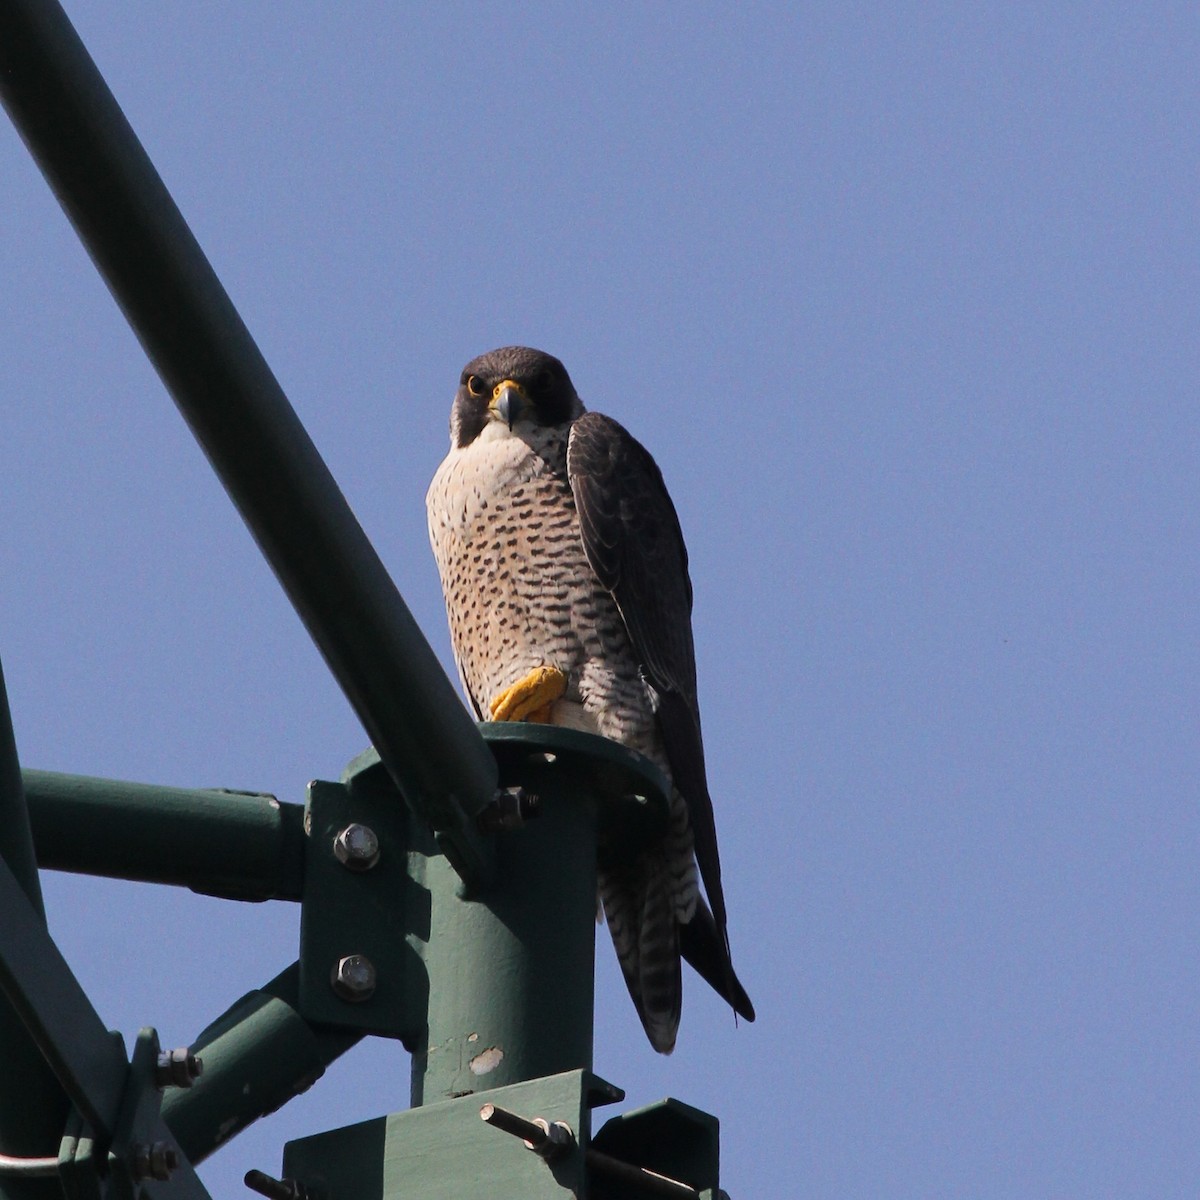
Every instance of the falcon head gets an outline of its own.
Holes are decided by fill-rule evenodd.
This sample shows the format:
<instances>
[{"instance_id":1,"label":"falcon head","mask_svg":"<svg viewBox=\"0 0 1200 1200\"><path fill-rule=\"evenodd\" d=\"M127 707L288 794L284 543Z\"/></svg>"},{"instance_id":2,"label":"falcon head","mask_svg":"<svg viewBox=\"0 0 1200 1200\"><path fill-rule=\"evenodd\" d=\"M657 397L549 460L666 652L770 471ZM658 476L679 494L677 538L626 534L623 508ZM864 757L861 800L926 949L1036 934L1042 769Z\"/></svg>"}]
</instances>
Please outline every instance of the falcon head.
<instances>
[{"instance_id":1,"label":"falcon head","mask_svg":"<svg viewBox=\"0 0 1200 1200\"><path fill-rule=\"evenodd\" d=\"M584 409L564 365L556 358L541 351L525 347L504 347L479 356L464 366L452 409L451 424L452 445L459 448L470 444L491 426L498 436L517 434L534 426L565 426L582 414Z\"/></svg>"}]
</instances>

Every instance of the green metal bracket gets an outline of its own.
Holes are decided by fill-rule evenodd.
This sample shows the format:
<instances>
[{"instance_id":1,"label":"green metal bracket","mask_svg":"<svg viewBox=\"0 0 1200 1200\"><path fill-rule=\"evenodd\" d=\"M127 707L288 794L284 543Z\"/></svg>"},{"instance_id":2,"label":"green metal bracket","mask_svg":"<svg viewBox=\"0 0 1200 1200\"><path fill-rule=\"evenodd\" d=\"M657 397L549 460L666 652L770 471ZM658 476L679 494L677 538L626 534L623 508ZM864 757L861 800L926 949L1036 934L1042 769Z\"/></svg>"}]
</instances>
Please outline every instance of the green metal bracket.
<instances>
[{"instance_id":1,"label":"green metal bracket","mask_svg":"<svg viewBox=\"0 0 1200 1200\"><path fill-rule=\"evenodd\" d=\"M301 914L299 1008L306 1020L399 1038L410 1050L422 1034L428 1002L427 980L408 935L421 936L429 927L429 894L410 876L409 829L412 818L386 774L380 774L378 787L316 781L310 784L304 823L307 828L305 890Z\"/></svg>"},{"instance_id":2,"label":"green metal bracket","mask_svg":"<svg viewBox=\"0 0 1200 1200\"><path fill-rule=\"evenodd\" d=\"M688 1184L704 1195L724 1195L719 1190L719 1123L716 1117L674 1099L669 1099L616 1116L607 1121L591 1141L593 1151ZM588 1200L623 1200L627 1194L611 1177L597 1174Z\"/></svg>"},{"instance_id":3,"label":"green metal bracket","mask_svg":"<svg viewBox=\"0 0 1200 1200\"><path fill-rule=\"evenodd\" d=\"M621 1094L587 1071L579 1070L417 1108L289 1143L284 1152L284 1173L324 1200L460 1200L471 1196L539 1200L584 1194L585 1171L582 1153L577 1150L552 1163L527 1150L520 1141L486 1125L479 1117L484 1104L490 1103L510 1111L568 1124L580 1146L586 1144L592 1105L617 1099Z\"/></svg>"},{"instance_id":4,"label":"green metal bracket","mask_svg":"<svg viewBox=\"0 0 1200 1200\"><path fill-rule=\"evenodd\" d=\"M136 1200L142 1184L147 1183L152 1175L159 1176L165 1181L182 1163L177 1148L155 1138L159 1122L162 1094L156 1080L160 1045L156 1031L149 1027L140 1031L134 1047L108 1161L112 1200Z\"/></svg>"},{"instance_id":5,"label":"green metal bracket","mask_svg":"<svg viewBox=\"0 0 1200 1200\"><path fill-rule=\"evenodd\" d=\"M285 1147L283 1169L292 1192L320 1200L465 1200L469 1197L538 1200L586 1197L591 1200L728 1200L718 1185L717 1120L672 1098L608 1121L594 1139L591 1135L591 1109L623 1099L623 1092L583 1069L537 1079L425 1106L291 1142Z\"/></svg>"},{"instance_id":6,"label":"green metal bracket","mask_svg":"<svg viewBox=\"0 0 1200 1200\"><path fill-rule=\"evenodd\" d=\"M668 826L667 780L650 760L606 738L569 729L534 724L484 722L477 727L497 762L501 787L523 786L535 790L549 781L570 779L596 803L600 852L634 853L640 846L660 841Z\"/></svg>"}]
</instances>

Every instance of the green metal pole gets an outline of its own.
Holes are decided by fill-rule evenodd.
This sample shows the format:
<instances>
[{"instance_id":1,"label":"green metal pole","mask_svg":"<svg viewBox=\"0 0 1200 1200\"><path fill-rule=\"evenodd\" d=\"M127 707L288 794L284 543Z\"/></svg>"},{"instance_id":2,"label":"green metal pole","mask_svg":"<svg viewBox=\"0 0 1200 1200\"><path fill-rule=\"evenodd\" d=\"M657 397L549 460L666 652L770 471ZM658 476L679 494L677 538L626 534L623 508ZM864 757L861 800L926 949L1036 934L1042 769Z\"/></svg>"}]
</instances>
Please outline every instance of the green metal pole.
<instances>
[{"instance_id":1,"label":"green metal pole","mask_svg":"<svg viewBox=\"0 0 1200 1200\"><path fill-rule=\"evenodd\" d=\"M196 1165L252 1122L276 1109L311 1086L324 1072L327 1066L361 1039L361 1032L313 1026L297 1014L297 968L295 963L262 988L243 997L199 1036L190 1049L203 1059L204 1071L190 1088L166 1093L161 1114L190 1161Z\"/></svg>"},{"instance_id":2,"label":"green metal pole","mask_svg":"<svg viewBox=\"0 0 1200 1200\"><path fill-rule=\"evenodd\" d=\"M0 1154L29 1158L55 1155L65 1127L68 1108L67 1097L7 996L0 996ZM44 909L3 674L0 667L0 854L43 923ZM58 1192L56 1180L0 1177L0 1196L5 1200L47 1200Z\"/></svg>"},{"instance_id":3,"label":"green metal pole","mask_svg":"<svg viewBox=\"0 0 1200 1200\"><path fill-rule=\"evenodd\" d=\"M495 766L433 653L62 9L54 0L6 0L0 7L0 95L11 118L324 657L405 798L442 834L460 869L478 880L489 875L489 848L470 822L495 792Z\"/></svg>"},{"instance_id":4,"label":"green metal pole","mask_svg":"<svg viewBox=\"0 0 1200 1200\"><path fill-rule=\"evenodd\" d=\"M181 885L205 894L240 900L300 900L303 888L304 856L303 808L266 795L172 788L25 769L23 777L38 861L44 868L139 881Z\"/></svg>"},{"instance_id":5,"label":"green metal pole","mask_svg":"<svg viewBox=\"0 0 1200 1200\"><path fill-rule=\"evenodd\" d=\"M502 884L477 899L464 898L457 874L428 838L409 855L414 878L429 891L430 936L417 944L430 980L427 1034L412 1056L411 1102L414 1107L514 1083L592 1066L594 949L596 921L596 803L581 780L557 778L546 770L533 774L528 784L539 795L541 816L499 838L498 871Z\"/></svg>"},{"instance_id":6,"label":"green metal pole","mask_svg":"<svg viewBox=\"0 0 1200 1200\"><path fill-rule=\"evenodd\" d=\"M663 835L667 808L663 777L649 762L608 740L575 731L543 726L496 724L481 727L507 787L520 787L526 799L536 797L536 816L498 835L498 886L475 898L464 894L453 868L417 830L409 856L409 873L428 893L428 927L408 936L427 968L429 996L426 1034L413 1053L411 1103L416 1106L578 1069L592 1069L597 846L611 853L623 841L632 846Z\"/></svg>"}]
</instances>

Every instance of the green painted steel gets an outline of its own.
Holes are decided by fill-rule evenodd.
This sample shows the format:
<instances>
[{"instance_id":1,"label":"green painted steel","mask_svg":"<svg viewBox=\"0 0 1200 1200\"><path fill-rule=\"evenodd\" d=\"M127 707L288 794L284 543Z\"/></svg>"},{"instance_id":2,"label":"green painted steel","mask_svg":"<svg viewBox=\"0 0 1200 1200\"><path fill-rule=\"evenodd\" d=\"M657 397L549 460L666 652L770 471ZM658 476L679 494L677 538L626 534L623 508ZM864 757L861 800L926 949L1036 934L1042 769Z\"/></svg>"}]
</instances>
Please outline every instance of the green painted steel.
<instances>
[{"instance_id":1,"label":"green painted steel","mask_svg":"<svg viewBox=\"0 0 1200 1200\"><path fill-rule=\"evenodd\" d=\"M611 1089L582 1069L417 1108L289 1143L284 1153L284 1175L333 1197L352 1197L356 1200L510 1200L556 1200L584 1193L584 1158L579 1146L555 1163L544 1162L518 1139L485 1124L480 1117L481 1106L490 1102L526 1117L565 1122L582 1145L587 1139L591 1107L600 1095L612 1099Z\"/></svg>"},{"instance_id":2,"label":"green painted steel","mask_svg":"<svg viewBox=\"0 0 1200 1200\"><path fill-rule=\"evenodd\" d=\"M237 1003L197 1040L207 1071L192 1089L169 1096L162 1109L188 1155L197 1162L246 1125L306 1088L367 1029L402 1038L413 1050L412 1111L292 1144L286 1169L340 1197L555 1196L588 1192L589 1108L603 1089L591 1075L596 860L661 833L667 816L662 777L647 763L603 739L539 726L488 726L480 736L82 44L56 0L5 0L0 5L0 98L378 751L355 764L341 783L314 786L308 810L314 836L301 843L295 808L268 799L29 774L39 849L53 866L179 884L238 899L303 898L302 964ZM12 730L0 747L0 975L9 1008L0 1007L0 1054L22 1088L0 1091L0 1144L34 1157L60 1152L68 1196L91 1196L93 1147L57 1092L38 1098L35 1042L100 1146L116 1132L123 1154L135 1136L170 1137L148 1087L152 1031L140 1038L133 1073L45 933ZM683 1166L715 1196L715 1130L675 1108L634 1115L607 1138ZM551 1164L478 1118L487 1096L521 1116L565 1121L577 1140ZM382 857L370 867L349 835L331 852L346 823L370 820ZM180 1184L145 1184L147 1196L205 1196L187 1165ZM495 803L498 785L527 793L502 821ZM33 1184L0 1184L11 1200L43 1200ZM513 828L513 810L527 816L535 793L540 817ZM32 1111L18 1122L15 1100Z\"/></svg>"},{"instance_id":3,"label":"green painted steel","mask_svg":"<svg viewBox=\"0 0 1200 1200\"><path fill-rule=\"evenodd\" d=\"M163 1090L158 1083L159 1040L155 1029L145 1028L139 1032L129 1066L128 1077L107 1162L108 1194L114 1200L212 1200L189 1163L179 1152L179 1147L171 1132L161 1121ZM150 1148L156 1144L175 1153L167 1178L157 1180L147 1173Z\"/></svg>"},{"instance_id":4,"label":"green painted steel","mask_svg":"<svg viewBox=\"0 0 1200 1200\"><path fill-rule=\"evenodd\" d=\"M504 787L521 787L538 798L540 816L499 836L497 885L479 894L465 893L435 842L414 831L409 872L429 896L428 936L409 936L425 965L430 1001L424 1037L412 1056L412 1104L417 1105L591 1066L592 1056L597 837L610 829L614 812L644 814L649 828L666 815L661 776L648 762L607 740L574 731L541 726L506 724L481 727L498 762Z\"/></svg>"},{"instance_id":5,"label":"green painted steel","mask_svg":"<svg viewBox=\"0 0 1200 1200\"><path fill-rule=\"evenodd\" d=\"M429 896L410 875L410 826L417 822L397 797L393 782L378 765L373 773L358 776L349 784L315 781L310 786L305 820L308 833L305 890L301 917L299 1010L312 1022L333 1024L400 1039L410 1050L420 1042L429 1001L427 976L409 936L429 929ZM340 859L335 846L339 833L351 827L371 831L378 857L368 866ZM359 967L369 973L357 990L336 983L339 963L355 955L366 962Z\"/></svg>"},{"instance_id":6,"label":"green painted steel","mask_svg":"<svg viewBox=\"0 0 1200 1200\"><path fill-rule=\"evenodd\" d=\"M410 869L417 884L429 893L430 916L428 936L411 939L426 968L430 1000L426 1027L412 1057L412 1105L419 1105L592 1065L593 961L596 902L595 803L545 766L529 772L527 785L542 798L542 816L498 839L499 886L470 900L462 897L458 875L430 838L415 836Z\"/></svg>"},{"instance_id":7,"label":"green painted steel","mask_svg":"<svg viewBox=\"0 0 1200 1200\"><path fill-rule=\"evenodd\" d=\"M405 798L441 833L459 870L480 881L491 871L489 846L470 821L494 794L495 766L449 681L61 7L52 0L7 0L0 8L0 99L306 626Z\"/></svg>"},{"instance_id":8,"label":"green painted steel","mask_svg":"<svg viewBox=\"0 0 1200 1200\"><path fill-rule=\"evenodd\" d=\"M5 915L0 927L0 986L70 1099L101 1139L112 1136L129 1067L122 1049L109 1034L40 920L5 864L0 861L0 912ZM52 1147L41 1146L39 1154L54 1153L65 1124L65 1110L59 1118Z\"/></svg>"},{"instance_id":9,"label":"green painted steel","mask_svg":"<svg viewBox=\"0 0 1200 1200\"><path fill-rule=\"evenodd\" d=\"M327 1066L356 1044L362 1036L358 1031L313 1026L297 1013L298 969L295 963L261 989L248 993L198 1036L190 1049L202 1058L205 1070L190 1088L171 1091L164 1098L162 1116L191 1163L199 1163L245 1127L308 1089L324 1072Z\"/></svg>"},{"instance_id":10,"label":"green painted steel","mask_svg":"<svg viewBox=\"0 0 1200 1200\"><path fill-rule=\"evenodd\" d=\"M21 1157L43 1157L55 1152L68 1111L67 1098L31 1036L19 1011L5 993L0 994L0 1079L20 1080L20 1087L0 1086L0 1153ZM44 923L44 911L28 815L2 671L0 669L0 873L7 873L15 893L12 903L20 905L33 923ZM1 1200L44 1200L55 1195L58 1187L53 1180L0 1178Z\"/></svg>"},{"instance_id":11,"label":"green painted steel","mask_svg":"<svg viewBox=\"0 0 1200 1200\"><path fill-rule=\"evenodd\" d=\"M719 1123L716 1117L674 1099L667 1099L648 1106L620 1114L608 1120L592 1139L591 1148L619 1161L633 1163L672 1179L683 1181L704 1194L716 1195L719 1184ZM589 1194L590 1200L623 1200L626 1191L599 1175Z\"/></svg>"},{"instance_id":12,"label":"green painted steel","mask_svg":"<svg viewBox=\"0 0 1200 1200\"><path fill-rule=\"evenodd\" d=\"M173 1136L158 1116L159 1092L153 1085L154 1055L145 1047L158 1044L152 1030L143 1031L136 1071L131 1071L120 1037L107 1031L3 860L0 864L0 987L26 1030L26 1039L38 1049L76 1113L86 1122L89 1137L106 1150L110 1146L126 1160L135 1142L174 1144ZM24 1157L71 1157L64 1140L73 1127L78 1144L78 1122L69 1123L65 1102L53 1110L35 1112L32 1117L43 1127L39 1144L18 1144L5 1151ZM0 1093L7 1098L5 1117L19 1100L31 1106L35 1099L19 1061L4 1063L3 1081L19 1080L20 1087L5 1086ZM54 1196L57 1186L44 1190L44 1181L0 1177L0 1195L25 1200ZM207 1194L185 1161L177 1170L170 1195L178 1200L207 1200ZM147 1183L140 1188L150 1200L166 1193ZM18 1133L25 1135L29 1126L17 1126Z\"/></svg>"},{"instance_id":13,"label":"green painted steel","mask_svg":"<svg viewBox=\"0 0 1200 1200\"><path fill-rule=\"evenodd\" d=\"M659 1197L729 1200L718 1186L717 1118L671 1098L612 1119L592 1137L592 1109L624 1098L620 1090L581 1069L451 1099L294 1141L284 1149L283 1175L312 1194L361 1200L556 1200L586 1196L590 1200L650 1200ZM522 1138L557 1126L557 1148L532 1149Z\"/></svg>"},{"instance_id":14,"label":"green painted steel","mask_svg":"<svg viewBox=\"0 0 1200 1200\"><path fill-rule=\"evenodd\" d=\"M210 790L180 789L28 770L22 772L38 860L44 868L140 881L180 885L205 894L240 900L301 899L304 871L303 808L266 795Z\"/></svg>"}]
</instances>

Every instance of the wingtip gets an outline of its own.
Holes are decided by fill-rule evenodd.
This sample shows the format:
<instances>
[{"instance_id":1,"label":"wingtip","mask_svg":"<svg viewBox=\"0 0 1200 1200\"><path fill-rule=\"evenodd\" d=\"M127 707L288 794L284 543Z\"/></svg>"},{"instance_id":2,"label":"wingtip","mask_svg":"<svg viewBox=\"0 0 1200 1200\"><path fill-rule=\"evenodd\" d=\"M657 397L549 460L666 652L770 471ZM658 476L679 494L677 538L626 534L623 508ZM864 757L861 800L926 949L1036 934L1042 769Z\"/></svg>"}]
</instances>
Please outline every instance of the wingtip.
<instances>
[{"instance_id":1,"label":"wingtip","mask_svg":"<svg viewBox=\"0 0 1200 1200\"><path fill-rule=\"evenodd\" d=\"M718 928L711 912L701 900L691 922L680 927L680 949L684 958L710 986L730 1004L736 1014L751 1023L755 1020L755 1008L733 968L728 949L727 939Z\"/></svg>"}]
</instances>

